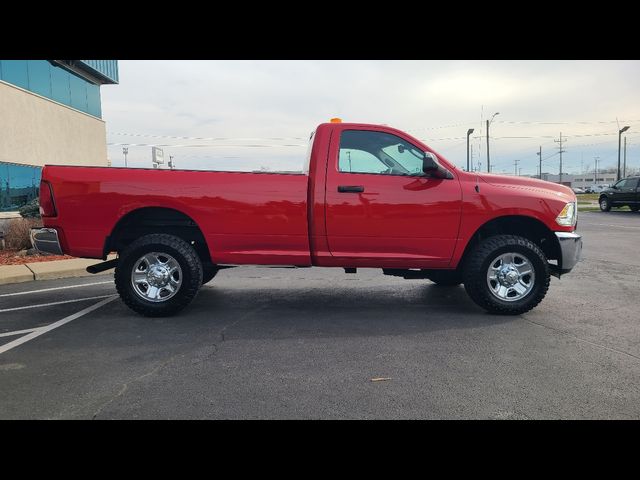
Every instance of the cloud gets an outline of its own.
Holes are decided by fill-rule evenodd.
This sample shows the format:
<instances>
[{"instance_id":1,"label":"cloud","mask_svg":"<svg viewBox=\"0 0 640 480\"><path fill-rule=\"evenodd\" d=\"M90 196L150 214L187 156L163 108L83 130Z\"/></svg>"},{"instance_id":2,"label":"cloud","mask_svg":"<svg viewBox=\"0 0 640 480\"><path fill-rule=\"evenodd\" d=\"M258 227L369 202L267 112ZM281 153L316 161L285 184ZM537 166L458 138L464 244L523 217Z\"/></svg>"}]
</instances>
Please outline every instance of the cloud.
<instances>
[{"instance_id":1,"label":"cloud","mask_svg":"<svg viewBox=\"0 0 640 480\"><path fill-rule=\"evenodd\" d=\"M175 155L177 165L185 168L258 169L267 163L275 169L299 169L304 159L308 134L317 124L337 115L347 121L389 124L413 134L459 165L466 163L466 129L475 128L472 143L476 158L485 158L484 120L495 111L500 112L491 126L492 163L499 169L513 170L513 159L519 159L524 173L535 173L539 145L551 155L557 146L553 140L561 133L568 138L564 160L568 171L580 168L580 163L599 155L605 164L617 161L617 118L632 127L628 134L628 164L640 166L640 91L636 86L640 73L639 61L245 61L120 61L120 85L102 87L103 111L110 143L170 144L183 146L165 147L165 156ZM150 145L129 148L130 164L150 167ZM108 147L113 164L122 164L121 145ZM150 136L225 138L230 140L194 140L155 138ZM557 171L557 161L549 159L546 170ZM125 136L121 133L152 135L143 137Z\"/></svg>"}]
</instances>

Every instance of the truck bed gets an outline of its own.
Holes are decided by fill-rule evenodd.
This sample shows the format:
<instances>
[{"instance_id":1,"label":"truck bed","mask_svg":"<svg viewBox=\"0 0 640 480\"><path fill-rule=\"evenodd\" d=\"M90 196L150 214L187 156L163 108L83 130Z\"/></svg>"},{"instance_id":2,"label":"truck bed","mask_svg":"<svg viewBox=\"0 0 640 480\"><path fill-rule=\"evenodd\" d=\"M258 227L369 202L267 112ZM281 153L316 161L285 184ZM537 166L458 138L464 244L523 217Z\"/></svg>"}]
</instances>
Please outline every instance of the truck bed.
<instances>
[{"instance_id":1,"label":"truck bed","mask_svg":"<svg viewBox=\"0 0 640 480\"><path fill-rule=\"evenodd\" d=\"M307 216L308 176L303 174L260 172L235 172L86 167L45 166L42 178L53 185L57 216L47 219L47 226L58 227L61 242L66 251L76 257L103 258L105 240L120 219L133 210L156 207L173 209L186 215L199 225L206 239L213 262L221 264L246 263L261 264L268 258L282 264L311 265Z\"/></svg>"}]
</instances>

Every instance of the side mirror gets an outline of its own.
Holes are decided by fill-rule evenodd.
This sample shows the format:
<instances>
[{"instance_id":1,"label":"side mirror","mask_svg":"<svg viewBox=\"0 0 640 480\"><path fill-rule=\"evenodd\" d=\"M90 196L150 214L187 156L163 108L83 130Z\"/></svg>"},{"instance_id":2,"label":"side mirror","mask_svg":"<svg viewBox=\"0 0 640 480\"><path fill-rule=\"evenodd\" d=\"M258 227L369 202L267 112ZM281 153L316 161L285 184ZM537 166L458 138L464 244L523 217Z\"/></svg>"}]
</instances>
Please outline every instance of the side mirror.
<instances>
[{"instance_id":1,"label":"side mirror","mask_svg":"<svg viewBox=\"0 0 640 480\"><path fill-rule=\"evenodd\" d=\"M427 176L435 178L446 179L444 178L450 179L454 178L452 174L447 170L438 164L436 155L430 152L424 152L423 165L423 173Z\"/></svg>"},{"instance_id":2,"label":"side mirror","mask_svg":"<svg viewBox=\"0 0 640 480\"><path fill-rule=\"evenodd\" d=\"M423 160L423 172L426 174L431 174L439 169L438 165L436 161L435 155L430 152L425 152Z\"/></svg>"}]
</instances>

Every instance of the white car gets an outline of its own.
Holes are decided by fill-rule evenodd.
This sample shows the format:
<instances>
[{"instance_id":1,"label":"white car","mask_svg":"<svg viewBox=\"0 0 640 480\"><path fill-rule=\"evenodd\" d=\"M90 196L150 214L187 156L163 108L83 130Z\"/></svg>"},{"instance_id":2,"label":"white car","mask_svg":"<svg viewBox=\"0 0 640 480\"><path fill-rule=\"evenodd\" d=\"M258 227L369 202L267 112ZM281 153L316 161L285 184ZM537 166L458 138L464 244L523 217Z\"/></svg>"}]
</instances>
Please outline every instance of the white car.
<instances>
[{"instance_id":1,"label":"white car","mask_svg":"<svg viewBox=\"0 0 640 480\"><path fill-rule=\"evenodd\" d=\"M596 185L592 185L586 188L586 192L591 193L600 193L604 190L610 187L610 185L608 184L600 184Z\"/></svg>"}]
</instances>

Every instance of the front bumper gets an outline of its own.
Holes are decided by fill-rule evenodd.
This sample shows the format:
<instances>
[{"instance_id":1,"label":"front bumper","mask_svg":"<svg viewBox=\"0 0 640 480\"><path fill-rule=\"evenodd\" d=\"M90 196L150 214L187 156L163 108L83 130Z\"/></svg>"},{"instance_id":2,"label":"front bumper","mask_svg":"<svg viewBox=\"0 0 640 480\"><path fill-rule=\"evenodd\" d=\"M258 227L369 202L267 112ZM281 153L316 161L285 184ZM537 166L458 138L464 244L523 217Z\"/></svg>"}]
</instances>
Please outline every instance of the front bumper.
<instances>
[{"instance_id":1,"label":"front bumper","mask_svg":"<svg viewBox=\"0 0 640 480\"><path fill-rule=\"evenodd\" d=\"M31 241L34 248L41 253L48 253L62 255L63 253L60 244L57 231L52 228L32 228L30 232Z\"/></svg>"},{"instance_id":2,"label":"front bumper","mask_svg":"<svg viewBox=\"0 0 640 480\"><path fill-rule=\"evenodd\" d=\"M570 272L573 269L580 259L582 248L582 236L573 232L555 232L560 248L561 257L558 261L558 265L556 270L559 275Z\"/></svg>"}]
</instances>

